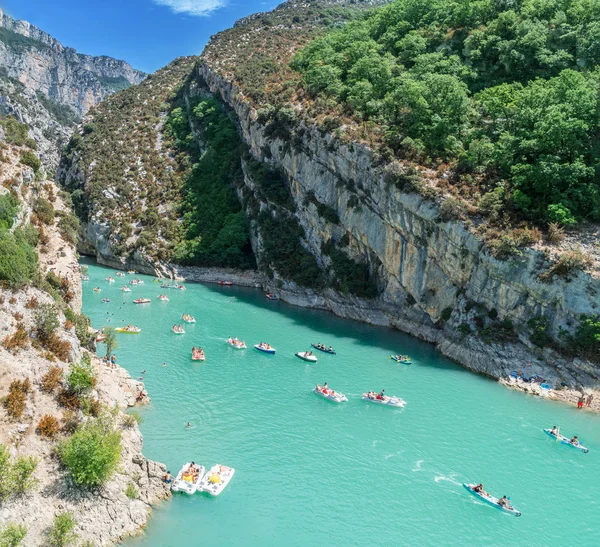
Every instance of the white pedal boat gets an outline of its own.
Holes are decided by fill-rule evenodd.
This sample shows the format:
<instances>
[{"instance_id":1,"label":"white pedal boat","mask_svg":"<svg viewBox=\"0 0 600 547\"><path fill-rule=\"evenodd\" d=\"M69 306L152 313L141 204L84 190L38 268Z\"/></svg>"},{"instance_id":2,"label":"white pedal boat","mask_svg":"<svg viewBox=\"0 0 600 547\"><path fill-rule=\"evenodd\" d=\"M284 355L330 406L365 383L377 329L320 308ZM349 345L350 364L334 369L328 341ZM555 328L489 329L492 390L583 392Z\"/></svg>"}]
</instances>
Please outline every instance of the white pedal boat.
<instances>
[{"instance_id":1,"label":"white pedal boat","mask_svg":"<svg viewBox=\"0 0 600 547\"><path fill-rule=\"evenodd\" d=\"M191 463L187 462L178 473L171 486L171 490L175 492L183 492L191 495L197 491L205 475L206 470L204 466L197 466L199 471L196 481L194 483L189 479L184 479L184 472L190 467Z\"/></svg>"},{"instance_id":2,"label":"white pedal boat","mask_svg":"<svg viewBox=\"0 0 600 547\"><path fill-rule=\"evenodd\" d=\"M317 357L313 355L308 352L299 352L295 354L296 356L297 357L303 360L308 362L315 363L317 362Z\"/></svg>"},{"instance_id":3,"label":"white pedal boat","mask_svg":"<svg viewBox=\"0 0 600 547\"><path fill-rule=\"evenodd\" d=\"M121 288L121 291L126 292L132 292L130 288L126 286L125 286Z\"/></svg>"},{"instance_id":4,"label":"white pedal boat","mask_svg":"<svg viewBox=\"0 0 600 547\"><path fill-rule=\"evenodd\" d=\"M368 393L362 393L362 399L372 403L390 406L397 407L403 407L407 404L403 399L395 396L386 396L385 395L383 399L379 399L375 396L369 397Z\"/></svg>"},{"instance_id":5,"label":"white pedal boat","mask_svg":"<svg viewBox=\"0 0 600 547\"><path fill-rule=\"evenodd\" d=\"M177 335L181 335L185 334L185 330L181 327L182 328L178 329L175 327L174 327L171 329L173 333Z\"/></svg>"},{"instance_id":6,"label":"white pedal boat","mask_svg":"<svg viewBox=\"0 0 600 547\"><path fill-rule=\"evenodd\" d=\"M226 343L235 349L247 349L245 342L241 341L236 338L232 339L228 339Z\"/></svg>"},{"instance_id":7,"label":"white pedal boat","mask_svg":"<svg viewBox=\"0 0 600 547\"><path fill-rule=\"evenodd\" d=\"M313 390L314 393L324 398L336 403L347 402L348 400L344 394L340 392L336 392L328 388L327 388L326 392L322 389L315 387Z\"/></svg>"},{"instance_id":8,"label":"white pedal boat","mask_svg":"<svg viewBox=\"0 0 600 547\"><path fill-rule=\"evenodd\" d=\"M213 496L218 496L226 487L235 473L235 469L218 464L216 464L207 472L197 488L202 492L206 492Z\"/></svg>"}]
</instances>

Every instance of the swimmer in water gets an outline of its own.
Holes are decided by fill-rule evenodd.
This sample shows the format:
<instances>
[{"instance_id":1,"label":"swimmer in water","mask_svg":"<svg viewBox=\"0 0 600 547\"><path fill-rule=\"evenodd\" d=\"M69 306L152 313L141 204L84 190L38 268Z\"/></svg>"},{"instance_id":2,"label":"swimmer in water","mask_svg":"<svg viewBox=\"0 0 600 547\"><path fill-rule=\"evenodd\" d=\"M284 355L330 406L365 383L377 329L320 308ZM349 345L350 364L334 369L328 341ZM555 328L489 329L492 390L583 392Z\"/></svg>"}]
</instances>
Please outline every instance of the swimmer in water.
<instances>
[{"instance_id":1,"label":"swimmer in water","mask_svg":"<svg viewBox=\"0 0 600 547\"><path fill-rule=\"evenodd\" d=\"M191 423L189 422L188 422L186 427L189 428L191 427Z\"/></svg>"},{"instance_id":2,"label":"swimmer in water","mask_svg":"<svg viewBox=\"0 0 600 547\"><path fill-rule=\"evenodd\" d=\"M144 369L142 372L141 370L142 374L146 374L146 370Z\"/></svg>"},{"instance_id":3,"label":"swimmer in water","mask_svg":"<svg viewBox=\"0 0 600 547\"><path fill-rule=\"evenodd\" d=\"M165 367L167 366L165 361L162 366Z\"/></svg>"}]
</instances>

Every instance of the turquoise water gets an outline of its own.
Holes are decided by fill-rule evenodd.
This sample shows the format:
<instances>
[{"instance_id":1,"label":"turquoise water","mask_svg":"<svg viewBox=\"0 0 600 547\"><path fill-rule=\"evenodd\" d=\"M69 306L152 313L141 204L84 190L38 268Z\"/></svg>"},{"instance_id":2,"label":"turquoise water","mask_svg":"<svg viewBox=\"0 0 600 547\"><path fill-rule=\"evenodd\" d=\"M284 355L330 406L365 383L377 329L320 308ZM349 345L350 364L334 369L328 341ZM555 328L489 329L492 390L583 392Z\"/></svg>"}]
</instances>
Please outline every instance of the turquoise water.
<instances>
[{"instance_id":1,"label":"turquoise water","mask_svg":"<svg viewBox=\"0 0 600 547\"><path fill-rule=\"evenodd\" d=\"M600 545L600 417L514 392L466 371L441 357L431 346L401 334L266 300L260 291L187 284L187 291L163 290L147 276L140 276L146 284L121 293L122 277L110 286L103 278L115 272L91 264L88 282L84 282L84 311L97 327L132 323L142 327L141 335L119 335L118 362L136 378L146 368L145 381L153 402L143 410L144 453L149 458L165 462L174 474L189 459L208 467L218 462L236 468L236 475L220 497L178 495L156 508L145 535L127 542L126 546L177 547L200 545L263 546L309 546L324 542L342 545L385 543L393 545ZM478 501L463 488L461 483L477 481L495 495L508 495L524 516L516 519ZM383 389L408 401L404 410L378 406L361 401L362 391ZM541 429L557 424L566 435L576 434L591 448L586 455L550 440ZM311 366L293 356L317 341L333 345L339 355L318 354L319 362ZM336 405L311 393L315 384L325 382L348 395L349 402ZM196 316L196 325L185 325L186 335L176 336L170 330L184 312ZM278 349L275 357L256 352L250 345L265 340ZM208 358L203 364L190 361L190 348L201 344ZM392 351L411 355L413 366L396 364L387 357ZM238 351L225 345L228 335L245 340L250 349ZM130 302L137 297L152 297L152 304L137 306ZM170 302L158 301L157 294L168 292ZM95 285L102 286L103 293L91 292Z\"/></svg>"}]
</instances>

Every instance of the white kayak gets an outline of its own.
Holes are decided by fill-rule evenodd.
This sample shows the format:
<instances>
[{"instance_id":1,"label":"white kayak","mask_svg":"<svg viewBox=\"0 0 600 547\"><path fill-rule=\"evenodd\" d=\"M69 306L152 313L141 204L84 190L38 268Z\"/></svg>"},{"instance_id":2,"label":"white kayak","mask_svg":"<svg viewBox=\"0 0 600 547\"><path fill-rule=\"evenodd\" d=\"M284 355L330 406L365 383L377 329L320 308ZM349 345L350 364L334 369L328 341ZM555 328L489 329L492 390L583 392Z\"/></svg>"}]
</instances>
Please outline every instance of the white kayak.
<instances>
[{"instance_id":1,"label":"white kayak","mask_svg":"<svg viewBox=\"0 0 600 547\"><path fill-rule=\"evenodd\" d=\"M376 394L370 398L367 392L362 394L362 399L372 403L390 406L397 407L404 407L407 403L402 399L398 397L394 396L385 396L381 399L377 398Z\"/></svg>"},{"instance_id":2,"label":"white kayak","mask_svg":"<svg viewBox=\"0 0 600 547\"><path fill-rule=\"evenodd\" d=\"M504 512L511 514L518 517L521 516L521 512L520 512L513 507L509 505L500 505L497 498L486 492L480 493L473 489L475 485L469 484L464 483L463 486L471 493L479 499L492 506Z\"/></svg>"},{"instance_id":3,"label":"white kayak","mask_svg":"<svg viewBox=\"0 0 600 547\"><path fill-rule=\"evenodd\" d=\"M297 357L303 360L308 362L315 363L317 362L317 357L313 355L309 352L299 352L295 354L296 356Z\"/></svg>"},{"instance_id":4,"label":"white kayak","mask_svg":"<svg viewBox=\"0 0 600 547\"><path fill-rule=\"evenodd\" d=\"M346 396L342 393L329 389L322 389L314 388L313 391L316 394L324 398L336 403L347 402L348 400Z\"/></svg>"},{"instance_id":5,"label":"white kayak","mask_svg":"<svg viewBox=\"0 0 600 547\"><path fill-rule=\"evenodd\" d=\"M206 473L199 485L198 489L203 492L206 492L213 496L218 496L225 488L231 480L235 472L235 469L221 465L216 464Z\"/></svg>"},{"instance_id":6,"label":"white kayak","mask_svg":"<svg viewBox=\"0 0 600 547\"><path fill-rule=\"evenodd\" d=\"M172 491L179 492L183 492L191 495L197 491L202 480L205 474L205 467L201 466L196 466L199 470L195 481L191 474L186 474L186 469L187 471L192 463L187 462L178 473L171 486Z\"/></svg>"},{"instance_id":7,"label":"white kayak","mask_svg":"<svg viewBox=\"0 0 600 547\"><path fill-rule=\"evenodd\" d=\"M569 438L562 435L559 432L558 436L551 432L551 429L544 429L544 432L552 438L557 439L563 444L579 450L584 453L588 453L589 449L581 444L582 443L577 444L573 444Z\"/></svg>"}]
</instances>

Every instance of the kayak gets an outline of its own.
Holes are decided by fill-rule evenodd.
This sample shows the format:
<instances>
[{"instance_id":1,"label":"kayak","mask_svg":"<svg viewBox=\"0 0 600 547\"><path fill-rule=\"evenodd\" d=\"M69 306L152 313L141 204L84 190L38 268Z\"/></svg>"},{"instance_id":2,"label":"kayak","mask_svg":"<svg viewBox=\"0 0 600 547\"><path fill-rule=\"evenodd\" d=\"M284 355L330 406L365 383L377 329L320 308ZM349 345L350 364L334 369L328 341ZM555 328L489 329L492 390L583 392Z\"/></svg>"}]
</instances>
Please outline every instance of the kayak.
<instances>
[{"instance_id":1,"label":"kayak","mask_svg":"<svg viewBox=\"0 0 600 547\"><path fill-rule=\"evenodd\" d=\"M139 334L142 330L138 327L133 327L129 328L125 327L118 327L120 328L115 328L115 332L118 333Z\"/></svg>"},{"instance_id":2,"label":"kayak","mask_svg":"<svg viewBox=\"0 0 600 547\"><path fill-rule=\"evenodd\" d=\"M206 471L203 466L198 466L198 474L196 479L194 482L192 476L184 474L191 464L188 462L181 469L172 483L171 490L175 492L183 492L192 495L197 491Z\"/></svg>"},{"instance_id":3,"label":"kayak","mask_svg":"<svg viewBox=\"0 0 600 547\"><path fill-rule=\"evenodd\" d=\"M261 344L255 344L254 347L256 350L269 354L275 354L276 352L275 348L269 347L261 346Z\"/></svg>"},{"instance_id":4,"label":"kayak","mask_svg":"<svg viewBox=\"0 0 600 547\"><path fill-rule=\"evenodd\" d=\"M334 402L339 403L348 401L347 397L342 393L338 392L328 389L326 390L314 388L313 391L316 394L324 398Z\"/></svg>"},{"instance_id":5,"label":"kayak","mask_svg":"<svg viewBox=\"0 0 600 547\"><path fill-rule=\"evenodd\" d=\"M315 344L311 344L312 347L322 352L335 355L336 353L336 351L332 349L325 348L319 347L319 346Z\"/></svg>"},{"instance_id":6,"label":"kayak","mask_svg":"<svg viewBox=\"0 0 600 547\"><path fill-rule=\"evenodd\" d=\"M396 356L391 355L388 357L396 362L401 363L408 365L412 364L410 358L400 358L400 359Z\"/></svg>"},{"instance_id":7,"label":"kayak","mask_svg":"<svg viewBox=\"0 0 600 547\"><path fill-rule=\"evenodd\" d=\"M315 363L317 362L317 357L313 355L309 355L309 353L307 352L299 352L295 354L295 356L303 360L308 362Z\"/></svg>"},{"instance_id":8,"label":"kayak","mask_svg":"<svg viewBox=\"0 0 600 547\"><path fill-rule=\"evenodd\" d=\"M464 488L465 488L471 493L478 498L488 504L502 511L513 515L517 517L521 517L521 512L510 506L502 506L498 504L498 498L486 493L484 494L476 492L473 488L473 485L463 483Z\"/></svg>"},{"instance_id":9,"label":"kayak","mask_svg":"<svg viewBox=\"0 0 600 547\"><path fill-rule=\"evenodd\" d=\"M571 443L570 439L564 436L559 433L558 438L562 444L569 446L573 448L581 451L584 453L588 453L589 449L581 444L577 445ZM552 433L550 429L544 429L545 433L554 439L558 437Z\"/></svg>"},{"instance_id":10,"label":"kayak","mask_svg":"<svg viewBox=\"0 0 600 547\"><path fill-rule=\"evenodd\" d=\"M133 301L136 304L140 304L151 303L151 299L145 298L140 298Z\"/></svg>"},{"instance_id":11,"label":"kayak","mask_svg":"<svg viewBox=\"0 0 600 547\"><path fill-rule=\"evenodd\" d=\"M235 469L217 464L212 467L206 474L200 483L198 489L203 492L206 492L213 496L218 496L230 482L235 472Z\"/></svg>"},{"instance_id":12,"label":"kayak","mask_svg":"<svg viewBox=\"0 0 600 547\"><path fill-rule=\"evenodd\" d=\"M403 399L393 396L389 397L385 395L383 399L379 399L375 397L369 397L367 393L362 393L362 399L369 402L373 403L402 408L407 404Z\"/></svg>"}]
</instances>

